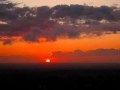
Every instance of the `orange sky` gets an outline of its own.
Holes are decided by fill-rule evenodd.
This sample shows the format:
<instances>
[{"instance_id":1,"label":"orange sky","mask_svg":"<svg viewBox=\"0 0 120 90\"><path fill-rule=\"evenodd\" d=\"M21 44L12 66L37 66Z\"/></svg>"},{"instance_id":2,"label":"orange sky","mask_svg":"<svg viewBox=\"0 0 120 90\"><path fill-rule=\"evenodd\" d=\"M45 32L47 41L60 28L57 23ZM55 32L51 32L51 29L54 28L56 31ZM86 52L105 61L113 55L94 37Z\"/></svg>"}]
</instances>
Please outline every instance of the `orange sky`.
<instances>
[{"instance_id":1,"label":"orange sky","mask_svg":"<svg viewBox=\"0 0 120 90\"><path fill-rule=\"evenodd\" d=\"M56 41L51 42L47 42L31 43L24 42L22 41L23 42L17 41L12 43L14 44L8 45L2 45L4 44L0 43L0 56L31 56L38 60L38 59L55 58L53 57L52 56L52 52L57 51L67 52L71 52L78 49L83 50L81 51L94 50L100 48L113 48L118 49L120 48L119 37L120 39L120 34L109 34L107 35L103 35L103 36L87 38L75 39L60 39L60 38Z\"/></svg>"}]
</instances>

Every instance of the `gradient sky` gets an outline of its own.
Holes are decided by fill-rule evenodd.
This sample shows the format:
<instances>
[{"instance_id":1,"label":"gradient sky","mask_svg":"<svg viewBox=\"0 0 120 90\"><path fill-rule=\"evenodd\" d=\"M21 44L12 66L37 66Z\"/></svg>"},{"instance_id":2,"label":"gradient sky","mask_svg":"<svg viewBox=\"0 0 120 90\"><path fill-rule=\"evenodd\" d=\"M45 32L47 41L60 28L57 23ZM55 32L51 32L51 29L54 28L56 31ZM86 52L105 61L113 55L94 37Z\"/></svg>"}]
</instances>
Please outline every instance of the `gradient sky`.
<instances>
[{"instance_id":1,"label":"gradient sky","mask_svg":"<svg viewBox=\"0 0 120 90\"><path fill-rule=\"evenodd\" d=\"M60 4L84 4L85 3L89 5L99 6L104 5L109 5L110 6L114 4L119 4L120 6L120 1L118 0L98 0L100 1L96 0L29 0L31 1L27 0L12 0L10 1L18 2L22 2L26 4L28 6L42 6L47 5L48 6L52 6Z\"/></svg>"},{"instance_id":2,"label":"gradient sky","mask_svg":"<svg viewBox=\"0 0 120 90\"><path fill-rule=\"evenodd\" d=\"M8 22L7 30L2 21L0 28L4 31L0 31L0 63L29 63L44 62L47 58L51 59L51 62L82 62L86 63L90 62L95 63L95 62L102 63L119 63L120 57L120 41L119 43L120 35L120 21L116 20L112 21L111 17L109 18L109 13L105 18L106 18L110 20L103 19L99 20L92 20L90 19L92 24L89 25L91 26L86 26L86 24L82 24L76 22L80 22L79 18L74 18L74 20L75 26L70 26L67 22L63 24L60 24L66 21L55 19L59 21L53 23L41 24L43 23L39 21L39 17L35 17L38 19L33 20L28 17L28 22L25 18L21 18L22 16L14 21L14 19L11 15L10 13L10 20L13 22L9 24ZM108 5L117 4L115 3L120 4L120 0L91 0L93 1L87 0L82 1L78 0L49 0L51 1L46 0L40 1L42 0L12 0L10 1L18 2L22 2L26 4L28 6L45 6L43 5L54 6L60 4L84 4L84 3L88 4L92 6ZM24 25L29 24L29 21L31 23L35 23L35 25L27 26ZM15 25L15 29L14 30L10 29L13 25ZM61 15L64 15L64 13L60 12ZM80 21L88 21L85 19ZM78 27L77 28L77 24L81 24ZM102 16L104 18L104 15L100 13ZM115 16L113 17L117 18L119 17ZM71 22L73 19L70 18ZM15 21L17 23L13 24ZM44 15L40 17L43 17L45 16ZM10 24L11 26L10 28L9 26ZM13 32L17 32L17 34L15 33ZM95 16L97 12L96 11ZM74 12L73 15L74 17ZM113 12L112 15L114 14ZM67 20L69 19L68 17ZM101 24L96 24L99 23Z\"/></svg>"}]
</instances>

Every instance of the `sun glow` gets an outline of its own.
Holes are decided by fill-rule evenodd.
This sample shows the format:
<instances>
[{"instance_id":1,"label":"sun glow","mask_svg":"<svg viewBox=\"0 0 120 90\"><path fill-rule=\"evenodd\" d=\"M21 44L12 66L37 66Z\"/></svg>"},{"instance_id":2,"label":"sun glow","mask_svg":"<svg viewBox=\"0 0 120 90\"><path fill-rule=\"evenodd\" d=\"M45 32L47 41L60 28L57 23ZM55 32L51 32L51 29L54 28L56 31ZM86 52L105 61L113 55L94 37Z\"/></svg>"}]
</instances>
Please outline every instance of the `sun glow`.
<instances>
[{"instance_id":1,"label":"sun glow","mask_svg":"<svg viewBox=\"0 0 120 90\"><path fill-rule=\"evenodd\" d=\"M46 62L49 63L50 61L50 59L46 59Z\"/></svg>"}]
</instances>

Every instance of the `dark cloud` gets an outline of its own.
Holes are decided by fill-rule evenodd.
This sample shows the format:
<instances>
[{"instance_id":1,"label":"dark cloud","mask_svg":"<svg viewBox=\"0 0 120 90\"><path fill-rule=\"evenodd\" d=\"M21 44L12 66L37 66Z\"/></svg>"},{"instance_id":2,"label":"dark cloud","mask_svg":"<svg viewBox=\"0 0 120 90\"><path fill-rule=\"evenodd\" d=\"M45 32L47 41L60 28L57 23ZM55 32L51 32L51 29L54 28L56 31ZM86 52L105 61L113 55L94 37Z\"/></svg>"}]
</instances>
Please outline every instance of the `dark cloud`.
<instances>
[{"instance_id":1,"label":"dark cloud","mask_svg":"<svg viewBox=\"0 0 120 90\"><path fill-rule=\"evenodd\" d=\"M72 18L77 18L83 14L84 10L84 6L80 5L69 5L71 6L67 5L57 5L52 8L55 12L53 16L57 18L62 18L66 16L70 16Z\"/></svg>"},{"instance_id":2,"label":"dark cloud","mask_svg":"<svg viewBox=\"0 0 120 90\"><path fill-rule=\"evenodd\" d=\"M39 28L35 28L33 29L25 35L24 35L23 39L26 41L33 42L39 42L39 37L38 37L40 32Z\"/></svg>"},{"instance_id":3,"label":"dark cloud","mask_svg":"<svg viewBox=\"0 0 120 90\"><path fill-rule=\"evenodd\" d=\"M53 56L58 57L72 57L70 56L75 57L77 57L86 56L84 57L89 56L109 56L120 55L120 49L104 49L100 48L102 49L90 50L89 50L85 52L80 50L76 50L73 52L60 52L62 51L53 52Z\"/></svg>"},{"instance_id":4,"label":"dark cloud","mask_svg":"<svg viewBox=\"0 0 120 90\"><path fill-rule=\"evenodd\" d=\"M72 52L63 52L59 51L53 52L53 56L52 54L53 57L58 59L59 61L57 62L73 62L71 63L75 62L88 63L120 63L120 49L104 49L100 48L102 49L91 50L85 51L86 52L80 50L76 50Z\"/></svg>"},{"instance_id":5,"label":"dark cloud","mask_svg":"<svg viewBox=\"0 0 120 90\"><path fill-rule=\"evenodd\" d=\"M40 6L42 7L37 7L37 12L36 10L37 14L37 18L41 20L44 19L42 20L49 19L52 13L52 9L51 11L50 7L46 6Z\"/></svg>"},{"instance_id":6,"label":"dark cloud","mask_svg":"<svg viewBox=\"0 0 120 90\"><path fill-rule=\"evenodd\" d=\"M67 5L57 5L51 8L55 11L55 12L53 16L56 18L62 18L68 16L72 18L78 18L82 16L87 16L89 18L97 20L105 19L109 19L107 20L111 19L111 15L113 11L113 8L107 6L95 7L91 6L77 5L69 5L71 6Z\"/></svg>"},{"instance_id":7,"label":"dark cloud","mask_svg":"<svg viewBox=\"0 0 120 90\"><path fill-rule=\"evenodd\" d=\"M34 58L33 57L29 57L17 56L0 56L0 63L35 63L36 62Z\"/></svg>"},{"instance_id":8,"label":"dark cloud","mask_svg":"<svg viewBox=\"0 0 120 90\"><path fill-rule=\"evenodd\" d=\"M76 29L73 27L65 25L61 25L57 24L51 28L47 30L41 30L41 29L36 27L36 29L34 26L34 29L33 27L31 31L26 34L25 35L23 38L25 41L37 42L36 41L38 42L39 41L39 37L43 37L46 38L46 41L54 41L59 37L70 38L74 38L79 37L80 33L80 30L78 29Z\"/></svg>"},{"instance_id":9,"label":"dark cloud","mask_svg":"<svg viewBox=\"0 0 120 90\"><path fill-rule=\"evenodd\" d=\"M0 37L6 45L6 41L4 41L6 37L9 39L10 38L19 36L22 37L23 40L30 42L39 42L40 39L38 39L42 37L46 38L46 41L53 41L57 40L58 37L71 38L79 38L84 32L85 36L85 37L100 36L104 34L111 33L115 34L116 33L119 31L120 31L120 25L119 27L120 21L119 23L120 17L119 19L120 10L117 6L116 8L106 6L102 6L98 7L83 5L58 5L51 7L45 6L35 7L29 8L31 7L17 7L16 4L9 2L7 2L7 0L0 3ZM103 20L105 20L104 22L100 22ZM37 30L35 29L36 27L37 29Z\"/></svg>"},{"instance_id":10,"label":"dark cloud","mask_svg":"<svg viewBox=\"0 0 120 90\"><path fill-rule=\"evenodd\" d=\"M102 56L111 55L109 56L116 55L120 55L120 49L98 49L94 50L90 50L86 52L86 55L93 55L98 56Z\"/></svg>"},{"instance_id":11,"label":"dark cloud","mask_svg":"<svg viewBox=\"0 0 120 90\"><path fill-rule=\"evenodd\" d=\"M4 40L3 45L8 45L12 44L12 40L8 39L9 40Z\"/></svg>"},{"instance_id":12,"label":"dark cloud","mask_svg":"<svg viewBox=\"0 0 120 90\"><path fill-rule=\"evenodd\" d=\"M9 30L1 30L0 35L1 33L1 38L7 37L8 39L11 38L13 37L11 36L21 36L23 40L30 42L39 42L40 38L46 38L46 41L54 41L58 39L56 38L78 38L89 37L100 36L104 34L113 34L111 33L116 34L120 29L119 24L117 25L118 24L113 25L115 24L97 25L92 25L88 27L84 26L80 27L82 26L74 27L76 26L71 26L67 24L59 25L61 24L54 24L54 26L50 27L49 28L44 30L45 29L41 29L41 28L36 26L36 27L27 28L23 28L16 30L12 30L12 29L8 31ZM83 35L84 33L84 37ZM6 42L5 40L4 42Z\"/></svg>"}]
</instances>

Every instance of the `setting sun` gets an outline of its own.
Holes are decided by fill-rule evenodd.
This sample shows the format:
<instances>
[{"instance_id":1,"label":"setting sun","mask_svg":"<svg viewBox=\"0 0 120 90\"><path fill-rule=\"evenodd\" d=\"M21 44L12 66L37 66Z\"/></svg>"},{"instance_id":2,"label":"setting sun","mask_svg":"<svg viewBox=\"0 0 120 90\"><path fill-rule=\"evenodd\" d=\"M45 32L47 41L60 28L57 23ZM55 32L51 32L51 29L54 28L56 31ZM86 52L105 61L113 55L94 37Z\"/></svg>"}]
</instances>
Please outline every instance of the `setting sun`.
<instances>
[{"instance_id":1,"label":"setting sun","mask_svg":"<svg viewBox=\"0 0 120 90\"><path fill-rule=\"evenodd\" d=\"M49 63L50 61L50 59L46 59L46 62Z\"/></svg>"}]
</instances>

